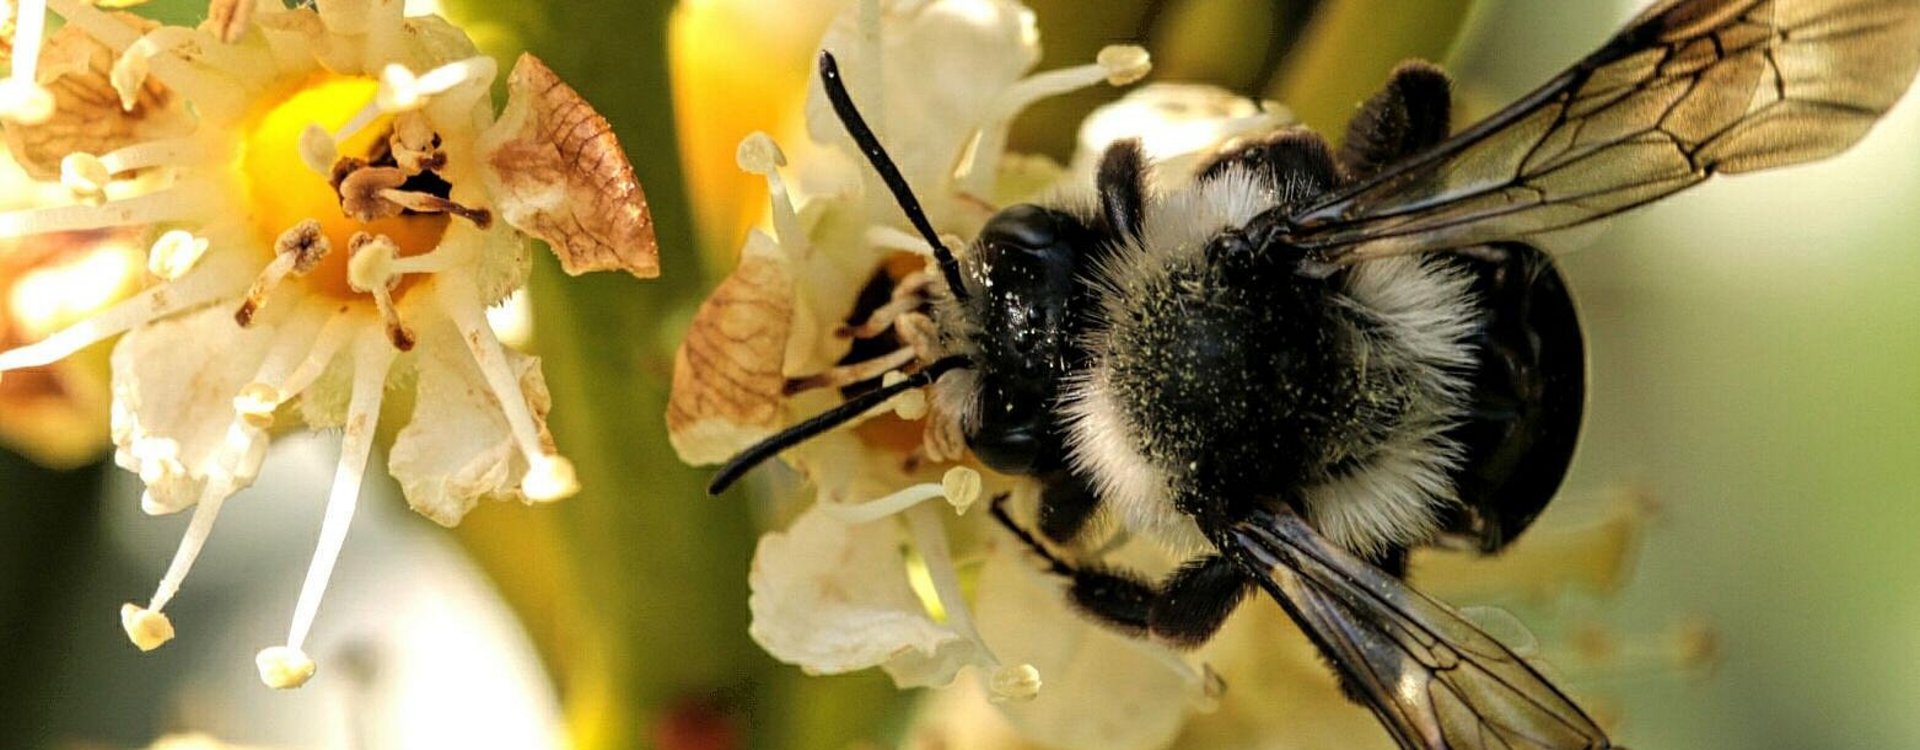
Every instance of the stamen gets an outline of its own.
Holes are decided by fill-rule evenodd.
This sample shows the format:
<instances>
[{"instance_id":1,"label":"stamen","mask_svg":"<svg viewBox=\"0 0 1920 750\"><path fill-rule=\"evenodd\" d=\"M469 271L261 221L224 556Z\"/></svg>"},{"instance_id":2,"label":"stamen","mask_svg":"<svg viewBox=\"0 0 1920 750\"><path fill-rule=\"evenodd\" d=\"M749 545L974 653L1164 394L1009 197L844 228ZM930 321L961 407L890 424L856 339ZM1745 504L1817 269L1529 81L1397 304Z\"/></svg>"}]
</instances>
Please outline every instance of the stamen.
<instances>
[{"instance_id":1,"label":"stamen","mask_svg":"<svg viewBox=\"0 0 1920 750\"><path fill-rule=\"evenodd\" d=\"M427 193L386 188L376 191L377 196L400 207L422 213L447 213L466 219L482 229L490 227L492 220L492 212L483 208L472 208L464 206L451 200Z\"/></svg>"},{"instance_id":2,"label":"stamen","mask_svg":"<svg viewBox=\"0 0 1920 750\"><path fill-rule=\"evenodd\" d=\"M942 483L943 493L958 515L964 515L981 497L983 490L983 479L978 471L962 466L957 466L948 470L943 476Z\"/></svg>"},{"instance_id":3,"label":"stamen","mask_svg":"<svg viewBox=\"0 0 1920 750\"><path fill-rule=\"evenodd\" d=\"M141 92L151 71L150 60L159 49L150 37L145 37L130 46L116 58L109 71L109 83L116 91L123 111L131 112L137 103Z\"/></svg>"},{"instance_id":4,"label":"stamen","mask_svg":"<svg viewBox=\"0 0 1920 750\"><path fill-rule=\"evenodd\" d=\"M531 458L527 475L522 479L522 493L531 502L539 503L554 502L577 494L580 488L575 469L570 461L558 455L539 455Z\"/></svg>"},{"instance_id":5,"label":"stamen","mask_svg":"<svg viewBox=\"0 0 1920 750\"><path fill-rule=\"evenodd\" d=\"M383 340L366 335L355 345L355 370L339 460L320 533L320 539L297 602L286 646L264 650L255 658L263 682L277 689L297 688L313 675L314 664L301 650L308 635L355 512L384 393L387 374L396 352Z\"/></svg>"},{"instance_id":6,"label":"stamen","mask_svg":"<svg viewBox=\"0 0 1920 750\"><path fill-rule=\"evenodd\" d=\"M376 102L382 112L395 113L416 110L424 107L430 98L469 82L490 82L497 72L497 66L491 58L475 57L446 64L417 76L405 67L397 64L389 64L382 71Z\"/></svg>"},{"instance_id":7,"label":"stamen","mask_svg":"<svg viewBox=\"0 0 1920 750\"><path fill-rule=\"evenodd\" d=\"M220 193L207 185L185 184L139 196L95 205L75 205L0 212L0 236L13 237L48 233L111 228L171 221L193 221L205 218L213 212L213 205Z\"/></svg>"},{"instance_id":8,"label":"stamen","mask_svg":"<svg viewBox=\"0 0 1920 750\"><path fill-rule=\"evenodd\" d=\"M169 619L162 613L148 610L132 603L125 603L121 610L121 620L124 630L133 644L143 652L151 651L171 640L175 634L174 629Z\"/></svg>"},{"instance_id":9,"label":"stamen","mask_svg":"<svg viewBox=\"0 0 1920 750\"><path fill-rule=\"evenodd\" d=\"M1000 702L1030 700L1037 696L1041 685L1039 672L1029 664L1003 666L981 638L961 589L956 569L939 516L931 509L922 506L905 510L916 548L924 560L939 603L946 613L948 625L961 635L975 643L980 655L978 667L988 672L992 702Z\"/></svg>"},{"instance_id":10,"label":"stamen","mask_svg":"<svg viewBox=\"0 0 1920 750\"><path fill-rule=\"evenodd\" d=\"M961 465L948 470L939 484L925 483L911 486L876 500L858 503L820 503L821 510L836 519L848 524L867 523L904 512L928 500L944 497L955 510L956 514L964 514L981 496L983 480L976 470Z\"/></svg>"},{"instance_id":11,"label":"stamen","mask_svg":"<svg viewBox=\"0 0 1920 750\"><path fill-rule=\"evenodd\" d=\"M990 702L996 703L1029 701L1038 696L1042 684L1038 670L1029 663L998 668L993 673L990 679Z\"/></svg>"},{"instance_id":12,"label":"stamen","mask_svg":"<svg viewBox=\"0 0 1920 750\"><path fill-rule=\"evenodd\" d=\"M456 325L500 406L517 445L529 462L529 472L522 482L522 492L533 502L550 502L569 496L578 490L571 463L557 454L544 441L516 375L507 361L501 345L488 323L483 309L475 301L479 296L469 280L456 276L444 276L435 287L442 307Z\"/></svg>"},{"instance_id":13,"label":"stamen","mask_svg":"<svg viewBox=\"0 0 1920 750\"><path fill-rule=\"evenodd\" d=\"M245 417L270 421L273 413L286 401L304 390L320 377L356 327L350 313L338 313L324 324L304 359L277 384L264 376L242 388L235 400L235 410Z\"/></svg>"},{"instance_id":14,"label":"stamen","mask_svg":"<svg viewBox=\"0 0 1920 750\"><path fill-rule=\"evenodd\" d=\"M222 121L241 116L250 104L248 93L233 80L198 69L179 58L163 52L149 58L150 76L187 99L205 120ZM143 38L141 32L83 0L28 0L36 4L41 2L59 14L71 25L77 27L117 54L129 49Z\"/></svg>"},{"instance_id":15,"label":"stamen","mask_svg":"<svg viewBox=\"0 0 1920 750\"><path fill-rule=\"evenodd\" d=\"M863 323L857 326L844 326L836 330L835 335L860 339L872 338L888 331L900 317L915 310L925 303L925 292L931 285L931 276L923 272L916 272L901 279L888 303L874 310Z\"/></svg>"},{"instance_id":16,"label":"stamen","mask_svg":"<svg viewBox=\"0 0 1920 750\"><path fill-rule=\"evenodd\" d=\"M99 157L100 162L108 172L115 175L156 166L189 163L203 156L202 140L191 137L183 137L145 142L117 149Z\"/></svg>"},{"instance_id":17,"label":"stamen","mask_svg":"<svg viewBox=\"0 0 1920 750\"><path fill-rule=\"evenodd\" d=\"M260 272L235 315L236 323L244 328L250 327L258 312L264 305L269 294L288 276L302 277L316 267L331 250L331 242L322 231L321 225L317 220L309 218L284 231L275 242L275 258Z\"/></svg>"},{"instance_id":18,"label":"stamen","mask_svg":"<svg viewBox=\"0 0 1920 750\"><path fill-rule=\"evenodd\" d=\"M850 525L870 522L901 513L926 501L943 496L944 489L941 484L923 483L913 485L878 499L859 503L822 502L817 505L827 515Z\"/></svg>"},{"instance_id":19,"label":"stamen","mask_svg":"<svg viewBox=\"0 0 1920 750\"><path fill-rule=\"evenodd\" d=\"M901 392L892 400L891 404L897 416L903 420L914 421L924 418L930 410L926 392L923 387ZM882 379L882 387L891 387L906 381L908 376L898 371L889 371ZM917 353L911 346L901 349L911 357L917 358Z\"/></svg>"},{"instance_id":20,"label":"stamen","mask_svg":"<svg viewBox=\"0 0 1920 750\"><path fill-rule=\"evenodd\" d=\"M396 117L393 126L393 131L388 140L390 150L397 164L408 174L417 175L425 171L443 169L446 164L446 156L437 143L439 137L423 113L411 112Z\"/></svg>"},{"instance_id":21,"label":"stamen","mask_svg":"<svg viewBox=\"0 0 1920 750\"><path fill-rule=\"evenodd\" d=\"M837 388L870 380L913 362L916 356L911 348L903 347L894 351L876 358L834 368L814 375L791 379L785 385L785 394L791 395L814 389L829 387Z\"/></svg>"},{"instance_id":22,"label":"stamen","mask_svg":"<svg viewBox=\"0 0 1920 750\"><path fill-rule=\"evenodd\" d=\"M107 187L113 177L100 158L86 152L75 152L67 155L61 160L60 177L62 184L72 191L77 199L96 204L105 200Z\"/></svg>"},{"instance_id":23,"label":"stamen","mask_svg":"<svg viewBox=\"0 0 1920 750\"><path fill-rule=\"evenodd\" d=\"M274 413L290 394L304 390L311 380L292 384L289 378L317 352L324 359L320 367L314 368L313 377L317 375L340 345L345 329L344 314L336 313L321 321L326 314L320 306L309 306L279 332L253 378L234 398L232 404L240 424L256 430L263 430L271 426ZM243 434L239 443L246 441Z\"/></svg>"},{"instance_id":24,"label":"stamen","mask_svg":"<svg viewBox=\"0 0 1920 750\"><path fill-rule=\"evenodd\" d=\"M148 260L148 270L155 276L170 281L179 279L195 267L204 256L211 244L207 238L199 237L188 231L176 229L163 233L150 248Z\"/></svg>"},{"instance_id":25,"label":"stamen","mask_svg":"<svg viewBox=\"0 0 1920 750\"><path fill-rule=\"evenodd\" d=\"M809 248L795 208L778 168L786 165L785 155L776 142L765 133L756 131L744 138L737 149L736 160L742 171L761 175L766 179L769 191L775 232L778 242L791 259L799 260Z\"/></svg>"},{"instance_id":26,"label":"stamen","mask_svg":"<svg viewBox=\"0 0 1920 750\"><path fill-rule=\"evenodd\" d=\"M342 209L349 217L363 223L400 215L404 207L381 195L385 191L397 189L407 181L407 174L395 167L369 167L359 160L348 158L336 163L332 170L337 179L336 187Z\"/></svg>"},{"instance_id":27,"label":"stamen","mask_svg":"<svg viewBox=\"0 0 1920 750\"><path fill-rule=\"evenodd\" d=\"M1048 71L1027 77L1000 93L986 110L989 114L983 118L979 138L965 175L963 191L977 195L992 195L992 184L1005 151L1007 132L1014 117L1039 100L1106 82L1113 86L1128 85L1141 79L1151 71L1151 58L1144 48L1132 45L1110 45L1099 51L1094 64Z\"/></svg>"},{"instance_id":28,"label":"stamen","mask_svg":"<svg viewBox=\"0 0 1920 750\"><path fill-rule=\"evenodd\" d=\"M302 131L298 144L298 152L304 164L311 170L324 177L332 178L334 166L339 160L338 148L334 137L317 124L310 124Z\"/></svg>"},{"instance_id":29,"label":"stamen","mask_svg":"<svg viewBox=\"0 0 1920 750\"><path fill-rule=\"evenodd\" d=\"M146 610L158 616L176 594L209 537L220 510L230 494L225 487L215 488L211 483L196 506L181 543L149 602ZM130 628L129 636L134 638L137 646L139 641ZM152 650L144 646L142 650Z\"/></svg>"},{"instance_id":30,"label":"stamen","mask_svg":"<svg viewBox=\"0 0 1920 750\"><path fill-rule=\"evenodd\" d=\"M370 102L357 111L351 119L332 134L333 138L336 142L348 140L356 135L363 129L377 120L383 113L375 100Z\"/></svg>"},{"instance_id":31,"label":"stamen","mask_svg":"<svg viewBox=\"0 0 1920 750\"><path fill-rule=\"evenodd\" d=\"M256 665L263 683L272 688L282 690L298 688L311 679L317 667L314 661L298 648L278 646L265 649L256 655Z\"/></svg>"},{"instance_id":32,"label":"stamen","mask_svg":"<svg viewBox=\"0 0 1920 750\"><path fill-rule=\"evenodd\" d=\"M176 282L153 286L86 319L33 344L0 353L0 372L50 364L102 340L165 317L215 301L231 293L218 269L207 269Z\"/></svg>"},{"instance_id":33,"label":"stamen","mask_svg":"<svg viewBox=\"0 0 1920 750\"><path fill-rule=\"evenodd\" d=\"M388 337L395 348L401 351L410 351L415 343L414 335L399 318L392 296L392 290L397 286L402 276L393 267L399 252L398 245L385 235L370 235L364 232L358 232L351 238L349 247L348 284L352 290L372 295L383 319Z\"/></svg>"}]
</instances>

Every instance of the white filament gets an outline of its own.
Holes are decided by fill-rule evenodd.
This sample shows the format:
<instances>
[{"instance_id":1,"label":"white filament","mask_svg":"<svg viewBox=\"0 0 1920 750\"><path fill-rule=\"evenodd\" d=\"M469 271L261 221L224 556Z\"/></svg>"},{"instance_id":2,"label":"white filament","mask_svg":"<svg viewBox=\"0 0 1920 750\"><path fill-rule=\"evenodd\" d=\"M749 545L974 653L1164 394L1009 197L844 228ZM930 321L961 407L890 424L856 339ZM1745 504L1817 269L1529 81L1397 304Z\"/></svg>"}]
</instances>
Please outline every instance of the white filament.
<instances>
[{"instance_id":1,"label":"white filament","mask_svg":"<svg viewBox=\"0 0 1920 750\"><path fill-rule=\"evenodd\" d=\"M356 342L353 385L341 447L341 454L329 496L316 551L299 595L286 647L297 651L301 649L308 634L342 547L355 512L376 426L388 371L396 352L378 332L368 331Z\"/></svg>"},{"instance_id":2,"label":"white filament","mask_svg":"<svg viewBox=\"0 0 1920 750\"><path fill-rule=\"evenodd\" d=\"M506 359L502 346L488 324L484 310L475 300L477 295L470 282L453 276L442 276L436 285L441 305L461 332L475 361L500 405L518 447L530 461L545 457L546 451L541 444L540 431L534 420L526 398L519 385L519 379Z\"/></svg>"},{"instance_id":3,"label":"white filament","mask_svg":"<svg viewBox=\"0 0 1920 750\"><path fill-rule=\"evenodd\" d=\"M225 276L209 262L196 272L176 281L149 288L36 343L0 353L0 372L50 364L102 340L171 315L209 303L231 294Z\"/></svg>"}]
</instances>

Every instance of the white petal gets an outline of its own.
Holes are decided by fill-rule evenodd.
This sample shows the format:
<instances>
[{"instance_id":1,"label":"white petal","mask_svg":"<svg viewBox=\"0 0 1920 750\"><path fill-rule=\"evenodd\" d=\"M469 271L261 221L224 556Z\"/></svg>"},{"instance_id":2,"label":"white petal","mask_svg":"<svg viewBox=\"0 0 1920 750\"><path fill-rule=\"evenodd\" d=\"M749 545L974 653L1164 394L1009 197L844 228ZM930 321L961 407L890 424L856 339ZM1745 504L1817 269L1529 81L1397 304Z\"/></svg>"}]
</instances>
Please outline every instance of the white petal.
<instances>
[{"instance_id":1,"label":"white petal","mask_svg":"<svg viewBox=\"0 0 1920 750\"><path fill-rule=\"evenodd\" d=\"M1059 579L1040 573L1034 560L1015 544L1000 543L981 572L975 612L984 641L992 644L1003 663L1032 663L1044 677L1047 687L1031 702L1001 704L1002 711L1027 739L1048 747L1100 749L1157 748L1166 746L1180 730L1200 687L1174 669L1169 654L1155 654L1153 644L1134 641L1095 625L1068 606Z\"/></svg>"},{"instance_id":2,"label":"white petal","mask_svg":"<svg viewBox=\"0 0 1920 750\"><path fill-rule=\"evenodd\" d=\"M527 463L516 448L511 430L481 373L451 325L435 325L417 347L418 386L412 421L396 436L388 466L414 510L443 525L454 526L483 498L520 499L519 484ZM549 400L537 359L506 350L507 357L535 409L536 418L543 417Z\"/></svg>"},{"instance_id":3,"label":"white petal","mask_svg":"<svg viewBox=\"0 0 1920 750\"><path fill-rule=\"evenodd\" d=\"M1133 89L1119 100L1096 109L1081 125L1070 179L1081 185L1092 180L1098 161L1108 146L1121 139L1138 138L1164 186L1175 186L1192 174L1202 159L1231 138L1244 134L1271 131L1291 121L1291 114L1271 103L1260 103L1223 88L1201 84L1157 83Z\"/></svg>"},{"instance_id":4,"label":"white petal","mask_svg":"<svg viewBox=\"0 0 1920 750\"><path fill-rule=\"evenodd\" d=\"M891 520L848 526L813 508L801 515L786 531L766 533L759 543L750 577L751 637L773 656L815 674L837 674L884 665L901 687L945 685L976 655L973 643L930 618L909 584L896 526Z\"/></svg>"},{"instance_id":5,"label":"white petal","mask_svg":"<svg viewBox=\"0 0 1920 750\"><path fill-rule=\"evenodd\" d=\"M851 3L829 28L821 47L836 54L854 97L911 184L920 191L935 191L944 185L960 153L998 95L1022 77L1039 60L1039 45L1032 12L1021 4L1004 0L935 0L903 12L895 8L906 3L883 3L880 59L876 65L860 35L859 3ZM810 83L806 109L809 134L821 143L846 143L843 129L834 116L815 73ZM884 78L878 107L872 102L870 77L877 71Z\"/></svg>"},{"instance_id":6,"label":"white petal","mask_svg":"<svg viewBox=\"0 0 1920 750\"><path fill-rule=\"evenodd\" d=\"M250 482L269 437L261 430L235 431L234 398L254 375L279 330L272 322L262 321L245 330L236 325L230 306L217 305L143 327L126 334L113 351L112 363L117 463L147 480L151 511L172 512L194 504L210 476L234 478L236 490Z\"/></svg>"}]
</instances>

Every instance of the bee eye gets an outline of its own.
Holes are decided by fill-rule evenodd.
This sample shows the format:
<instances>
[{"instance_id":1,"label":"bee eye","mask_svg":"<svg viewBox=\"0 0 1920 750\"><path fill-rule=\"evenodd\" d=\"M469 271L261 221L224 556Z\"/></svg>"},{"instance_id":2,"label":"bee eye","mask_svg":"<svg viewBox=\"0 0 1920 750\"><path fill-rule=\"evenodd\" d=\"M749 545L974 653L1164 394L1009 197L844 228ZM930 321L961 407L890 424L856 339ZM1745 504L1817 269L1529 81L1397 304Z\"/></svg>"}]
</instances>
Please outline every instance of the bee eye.
<instances>
[{"instance_id":1,"label":"bee eye","mask_svg":"<svg viewBox=\"0 0 1920 750\"><path fill-rule=\"evenodd\" d=\"M985 245L1005 249L1017 248L1033 252L1043 252L1052 249L1060 240L1059 226L1053 212L1031 204L1019 204L1005 208L997 213L982 230L981 238Z\"/></svg>"}]
</instances>

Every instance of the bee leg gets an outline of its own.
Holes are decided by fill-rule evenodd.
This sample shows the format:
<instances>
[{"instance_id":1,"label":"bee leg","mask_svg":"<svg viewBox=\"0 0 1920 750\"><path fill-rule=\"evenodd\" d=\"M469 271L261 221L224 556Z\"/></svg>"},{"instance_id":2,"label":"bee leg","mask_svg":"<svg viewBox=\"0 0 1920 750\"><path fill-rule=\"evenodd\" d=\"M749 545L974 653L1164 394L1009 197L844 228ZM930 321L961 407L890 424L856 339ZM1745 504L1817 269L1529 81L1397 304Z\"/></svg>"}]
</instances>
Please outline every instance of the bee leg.
<instances>
[{"instance_id":1,"label":"bee leg","mask_svg":"<svg viewBox=\"0 0 1920 750\"><path fill-rule=\"evenodd\" d=\"M1147 635L1149 611L1155 591L1151 585L1131 573L1071 564L1063 560L1031 533L1012 518L1004 506L1008 496L1003 494L994 498L990 506L990 513L1004 528L1047 564L1049 572L1070 581L1069 596L1075 607L1102 624L1125 634L1137 637Z\"/></svg>"},{"instance_id":2,"label":"bee leg","mask_svg":"<svg viewBox=\"0 0 1920 750\"><path fill-rule=\"evenodd\" d=\"M1339 185L1339 170L1330 147L1323 137L1313 131L1295 127L1236 142L1216 154L1201 167L1197 177L1202 182L1218 178L1232 169L1238 168L1252 173L1259 183L1272 190L1281 206L1300 206Z\"/></svg>"},{"instance_id":3,"label":"bee leg","mask_svg":"<svg viewBox=\"0 0 1920 750\"><path fill-rule=\"evenodd\" d=\"M1114 236L1124 238L1138 238L1144 213L1146 186L1146 163L1141 144L1136 138L1114 142L1103 154L1096 175L1096 193L1099 197L1101 212Z\"/></svg>"},{"instance_id":4,"label":"bee leg","mask_svg":"<svg viewBox=\"0 0 1920 750\"><path fill-rule=\"evenodd\" d=\"M1208 641L1250 592L1251 584L1235 563L1221 555L1211 555L1188 562L1163 583L1149 610L1148 623L1151 634L1179 648L1194 648Z\"/></svg>"},{"instance_id":5,"label":"bee leg","mask_svg":"<svg viewBox=\"0 0 1920 750\"><path fill-rule=\"evenodd\" d=\"M1395 69L1385 87L1366 102L1351 120L1339 154L1339 161L1349 180L1363 180L1371 177L1387 166L1443 141L1449 133L1451 113L1451 80L1444 71L1430 63L1414 60L1403 63Z\"/></svg>"},{"instance_id":6,"label":"bee leg","mask_svg":"<svg viewBox=\"0 0 1920 750\"><path fill-rule=\"evenodd\" d=\"M1207 642L1250 591L1250 582L1229 559L1215 554L1188 563L1157 587L1133 571L1071 564L1060 558L1007 514L1004 494L994 499L990 510L996 520L1047 564L1049 572L1070 580L1069 597L1075 608L1107 627L1134 637L1153 636L1176 648L1192 648Z\"/></svg>"},{"instance_id":7,"label":"bee leg","mask_svg":"<svg viewBox=\"0 0 1920 750\"><path fill-rule=\"evenodd\" d=\"M1070 472L1061 472L1045 484L1040 500L1039 511L1039 529L1046 538L1056 543L1065 543L1074 539L1086 526L1099 504L1099 497L1082 479Z\"/></svg>"}]
</instances>

